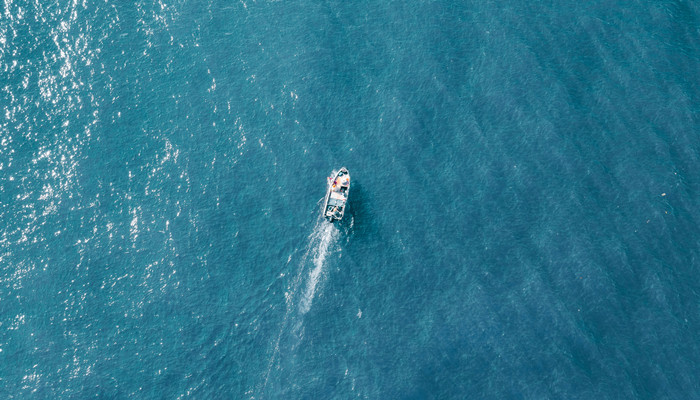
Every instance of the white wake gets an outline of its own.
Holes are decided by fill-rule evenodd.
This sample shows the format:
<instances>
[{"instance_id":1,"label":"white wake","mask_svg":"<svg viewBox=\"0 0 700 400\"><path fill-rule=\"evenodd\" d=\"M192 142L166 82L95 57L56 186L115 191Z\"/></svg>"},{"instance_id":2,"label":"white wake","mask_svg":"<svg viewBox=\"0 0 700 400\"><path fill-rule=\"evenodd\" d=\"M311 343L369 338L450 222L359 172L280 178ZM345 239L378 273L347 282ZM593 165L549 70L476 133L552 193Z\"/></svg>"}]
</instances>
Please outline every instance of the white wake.
<instances>
[{"instance_id":1,"label":"white wake","mask_svg":"<svg viewBox=\"0 0 700 400\"><path fill-rule=\"evenodd\" d=\"M307 313L310 309L314 298L318 282L325 268L325 261L331 250L331 244L335 243L339 231L333 224L322 220L316 227L310 238L310 248L312 259L312 268L307 277L305 290L299 304L299 310L302 315Z\"/></svg>"},{"instance_id":2,"label":"white wake","mask_svg":"<svg viewBox=\"0 0 700 400\"><path fill-rule=\"evenodd\" d=\"M276 339L272 356L269 363L263 387L263 393L266 391L271 371L277 362L278 368L282 368L281 361L284 354L293 353L294 349L298 346L303 338L303 317L310 310L318 288L326 269L328 256L332 254L335 249L339 233L338 228L333 224L320 217L308 238L305 252L300 258L294 278L289 284L285 293L286 310L281 327Z\"/></svg>"}]
</instances>

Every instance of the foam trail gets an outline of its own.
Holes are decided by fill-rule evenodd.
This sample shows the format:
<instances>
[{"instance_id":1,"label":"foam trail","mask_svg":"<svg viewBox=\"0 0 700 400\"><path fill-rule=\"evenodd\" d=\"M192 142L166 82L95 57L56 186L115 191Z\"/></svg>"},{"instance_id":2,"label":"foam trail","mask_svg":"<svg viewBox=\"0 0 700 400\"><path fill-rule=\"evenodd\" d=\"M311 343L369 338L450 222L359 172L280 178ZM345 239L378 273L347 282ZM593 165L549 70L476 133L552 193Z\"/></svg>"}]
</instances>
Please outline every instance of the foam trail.
<instances>
[{"instance_id":1,"label":"foam trail","mask_svg":"<svg viewBox=\"0 0 700 400\"><path fill-rule=\"evenodd\" d=\"M270 360L263 387L263 394L267 388L269 377L276 360L279 364L282 351L281 347L292 352L297 347L303 336L303 317L310 309L317 290L318 284L325 269L327 256L333 251L333 245L337 240L339 232L336 226L319 217L308 239L306 250L299 262L297 272L285 295L286 311L280 331L276 339L272 356ZM284 336L289 336L292 340L291 344L285 339L286 346L281 346L282 340ZM293 320L292 329L288 330L289 322ZM311 266L307 265L311 256ZM283 335L286 331L290 335Z\"/></svg>"},{"instance_id":2,"label":"foam trail","mask_svg":"<svg viewBox=\"0 0 700 400\"><path fill-rule=\"evenodd\" d=\"M319 229L317 237L312 238L312 243L319 242L313 246L313 268L310 272L307 281L306 289L300 302L299 310L302 315L307 313L311 306L319 279L324 269L326 257L329 253L330 246L336 239L338 231L336 227L332 224L324 221L321 225L321 229Z\"/></svg>"}]
</instances>

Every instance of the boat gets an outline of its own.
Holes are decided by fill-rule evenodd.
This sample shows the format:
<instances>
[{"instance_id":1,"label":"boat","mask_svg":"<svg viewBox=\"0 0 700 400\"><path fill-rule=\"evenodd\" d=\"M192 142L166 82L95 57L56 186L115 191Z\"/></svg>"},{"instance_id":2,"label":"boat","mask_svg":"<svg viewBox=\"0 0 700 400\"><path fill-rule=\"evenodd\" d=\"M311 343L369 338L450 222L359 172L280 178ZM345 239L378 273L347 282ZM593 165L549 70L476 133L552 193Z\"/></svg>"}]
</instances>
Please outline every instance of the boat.
<instances>
[{"instance_id":1,"label":"boat","mask_svg":"<svg viewBox=\"0 0 700 400\"><path fill-rule=\"evenodd\" d=\"M336 172L334 171L328 179L328 186L323 209L322 215L331 222L342 219L345 211L350 187L350 175L348 171L345 167L343 167Z\"/></svg>"}]
</instances>

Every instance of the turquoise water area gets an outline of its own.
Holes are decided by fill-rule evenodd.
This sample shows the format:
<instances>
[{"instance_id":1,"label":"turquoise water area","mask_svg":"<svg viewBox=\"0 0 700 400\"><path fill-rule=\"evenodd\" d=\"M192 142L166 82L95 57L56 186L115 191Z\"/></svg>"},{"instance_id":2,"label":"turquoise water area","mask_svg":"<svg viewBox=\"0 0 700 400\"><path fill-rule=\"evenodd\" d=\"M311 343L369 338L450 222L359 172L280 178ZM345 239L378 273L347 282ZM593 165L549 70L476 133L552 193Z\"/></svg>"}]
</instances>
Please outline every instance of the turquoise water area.
<instances>
[{"instance_id":1,"label":"turquoise water area","mask_svg":"<svg viewBox=\"0 0 700 400\"><path fill-rule=\"evenodd\" d=\"M6 0L0 10L0 398L17 399L687 399L700 398L700 296L700 4L692 1L625 2L425 1L48 1ZM347 215L333 226L319 217L328 174L345 165L353 178Z\"/></svg>"}]
</instances>

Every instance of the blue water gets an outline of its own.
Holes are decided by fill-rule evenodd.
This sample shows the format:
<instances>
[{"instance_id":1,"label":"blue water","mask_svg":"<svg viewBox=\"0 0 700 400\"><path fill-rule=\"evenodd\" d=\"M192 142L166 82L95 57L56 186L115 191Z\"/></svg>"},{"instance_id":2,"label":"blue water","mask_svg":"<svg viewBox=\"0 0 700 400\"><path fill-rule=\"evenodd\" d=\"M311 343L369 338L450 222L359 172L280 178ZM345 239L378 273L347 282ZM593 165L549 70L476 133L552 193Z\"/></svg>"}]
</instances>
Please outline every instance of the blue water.
<instances>
[{"instance_id":1,"label":"blue water","mask_svg":"<svg viewBox=\"0 0 700 400\"><path fill-rule=\"evenodd\" d=\"M139 1L131 2L7 0L0 13L0 399L136 398L141 399L695 399L700 398L700 49L700 2L686 1L501 2L491 1ZM348 212L342 222L333 226L318 218L327 175L345 165L353 177Z\"/></svg>"}]
</instances>

